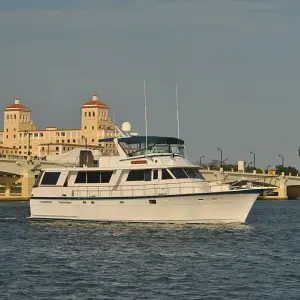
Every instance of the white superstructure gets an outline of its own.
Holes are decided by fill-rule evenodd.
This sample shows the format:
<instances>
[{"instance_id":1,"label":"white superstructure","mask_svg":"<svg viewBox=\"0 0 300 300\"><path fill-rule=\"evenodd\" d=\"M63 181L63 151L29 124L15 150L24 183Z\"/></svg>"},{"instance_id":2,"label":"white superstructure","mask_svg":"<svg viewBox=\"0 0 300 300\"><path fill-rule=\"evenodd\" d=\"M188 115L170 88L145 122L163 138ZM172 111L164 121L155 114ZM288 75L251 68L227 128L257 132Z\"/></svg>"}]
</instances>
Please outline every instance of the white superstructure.
<instances>
[{"instance_id":1,"label":"white superstructure","mask_svg":"<svg viewBox=\"0 0 300 300\"><path fill-rule=\"evenodd\" d=\"M119 156L102 156L96 161L88 155L82 155L79 165L69 168L50 169L42 170L32 191L30 202L31 218L38 219L63 219L132 222L190 223L216 223L245 222L251 207L263 189L230 189L228 185L213 186L203 178L197 167L191 164L185 157L185 150L183 141L177 138L150 136L127 136L119 138L109 138L98 142L114 143L118 151Z\"/></svg>"}]
</instances>

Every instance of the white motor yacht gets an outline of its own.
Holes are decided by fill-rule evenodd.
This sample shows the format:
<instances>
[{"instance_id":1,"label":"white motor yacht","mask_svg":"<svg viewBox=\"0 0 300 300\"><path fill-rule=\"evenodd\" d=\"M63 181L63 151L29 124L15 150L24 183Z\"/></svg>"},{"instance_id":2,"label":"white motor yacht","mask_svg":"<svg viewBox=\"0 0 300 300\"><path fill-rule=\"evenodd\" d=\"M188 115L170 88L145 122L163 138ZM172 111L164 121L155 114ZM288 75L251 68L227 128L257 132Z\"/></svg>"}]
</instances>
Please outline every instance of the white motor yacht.
<instances>
[{"instance_id":1,"label":"white motor yacht","mask_svg":"<svg viewBox=\"0 0 300 300\"><path fill-rule=\"evenodd\" d=\"M116 156L100 156L96 162L90 155L81 155L80 163L76 166L46 169L42 170L33 188L30 200L31 219L59 219L97 221L135 222L182 223L218 223L245 222L253 204L262 191L262 188L251 188L231 189L226 185L217 187L212 185L204 179L198 168L187 160L183 140L171 137L147 136L124 136L126 137L101 139L99 143L114 143L118 153Z\"/></svg>"}]
</instances>

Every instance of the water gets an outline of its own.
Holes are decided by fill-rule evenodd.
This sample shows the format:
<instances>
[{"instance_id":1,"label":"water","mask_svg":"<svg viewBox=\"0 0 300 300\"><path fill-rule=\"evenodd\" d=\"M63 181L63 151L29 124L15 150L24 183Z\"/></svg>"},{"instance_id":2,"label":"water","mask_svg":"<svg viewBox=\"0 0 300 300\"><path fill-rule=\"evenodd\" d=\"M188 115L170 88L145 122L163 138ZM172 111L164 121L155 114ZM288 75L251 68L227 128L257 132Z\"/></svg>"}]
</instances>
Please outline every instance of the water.
<instances>
[{"instance_id":1,"label":"water","mask_svg":"<svg viewBox=\"0 0 300 300\"><path fill-rule=\"evenodd\" d=\"M29 207L27 202L20 203L4 202L0 203L0 299L50 299L81 299L155 299L159 300L178 299L299 299L300 287L299 257L300 239L300 201L258 201L253 208L245 225L216 226L212 225L191 225L114 224L63 222L33 222L26 219L29 214Z\"/></svg>"}]
</instances>

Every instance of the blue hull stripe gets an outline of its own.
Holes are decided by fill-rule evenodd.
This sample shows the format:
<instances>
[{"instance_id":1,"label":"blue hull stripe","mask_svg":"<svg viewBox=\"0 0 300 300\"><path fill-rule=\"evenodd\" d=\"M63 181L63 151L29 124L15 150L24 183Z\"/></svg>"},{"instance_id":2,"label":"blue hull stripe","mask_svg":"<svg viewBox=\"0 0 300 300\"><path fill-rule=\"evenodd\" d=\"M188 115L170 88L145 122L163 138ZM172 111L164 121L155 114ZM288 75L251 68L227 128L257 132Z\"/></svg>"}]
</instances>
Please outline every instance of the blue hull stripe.
<instances>
[{"instance_id":1,"label":"blue hull stripe","mask_svg":"<svg viewBox=\"0 0 300 300\"><path fill-rule=\"evenodd\" d=\"M135 199L142 199L163 198L185 197L192 196L198 196L198 197L210 195L209 196L227 195L244 194L259 194L264 191L263 190L257 189L253 189L249 190L238 190L223 192L204 193L186 194L163 195L143 196L135 196L113 197L61 197L35 197L33 196L29 199L36 200L114 200Z\"/></svg>"}]
</instances>

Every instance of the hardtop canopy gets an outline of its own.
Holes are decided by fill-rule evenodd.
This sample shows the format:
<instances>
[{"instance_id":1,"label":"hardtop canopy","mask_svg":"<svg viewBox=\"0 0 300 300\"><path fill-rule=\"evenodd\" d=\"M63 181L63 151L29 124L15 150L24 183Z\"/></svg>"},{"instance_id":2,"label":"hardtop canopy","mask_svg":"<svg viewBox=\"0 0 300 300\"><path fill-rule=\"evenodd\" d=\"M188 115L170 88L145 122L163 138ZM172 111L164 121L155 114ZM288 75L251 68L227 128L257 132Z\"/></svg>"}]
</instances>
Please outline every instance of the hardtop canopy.
<instances>
[{"instance_id":1,"label":"hardtop canopy","mask_svg":"<svg viewBox=\"0 0 300 300\"><path fill-rule=\"evenodd\" d=\"M150 136L148 136L147 139L147 144L164 145L183 145L184 141L180 139L172 137L151 136ZM125 143L128 144L141 144L146 143L146 136L131 136L129 137L123 137L117 138L119 142ZM107 138L103 139L99 139L99 143L106 142L113 142L115 138Z\"/></svg>"}]
</instances>

